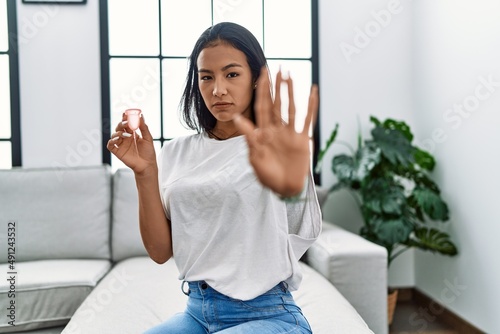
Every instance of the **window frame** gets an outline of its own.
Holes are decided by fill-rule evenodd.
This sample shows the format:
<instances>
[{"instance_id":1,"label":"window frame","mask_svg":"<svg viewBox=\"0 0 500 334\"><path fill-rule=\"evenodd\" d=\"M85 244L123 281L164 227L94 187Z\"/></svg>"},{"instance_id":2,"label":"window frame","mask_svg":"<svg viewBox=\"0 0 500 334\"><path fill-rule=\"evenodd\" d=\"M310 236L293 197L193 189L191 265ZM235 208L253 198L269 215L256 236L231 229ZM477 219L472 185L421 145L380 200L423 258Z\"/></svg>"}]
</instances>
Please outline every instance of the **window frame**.
<instances>
[{"instance_id":1,"label":"window frame","mask_svg":"<svg viewBox=\"0 0 500 334\"><path fill-rule=\"evenodd\" d=\"M102 142L102 162L105 164L111 164L111 154L106 148L111 132L111 112L110 89L110 67L109 63L111 58L120 58L120 56L110 56L109 51L108 5L107 0L100 0L101 62L101 79L102 101L101 105L102 131L103 135ZM312 73L312 84L319 84L319 49L318 0L311 0L311 32L312 36L311 43L311 58L275 58L269 57L268 60L280 60L284 59L289 60L307 60L311 61ZM313 134L313 175L316 184L320 184L320 174L314 171L317 161L320 148L320 114L318 110L318 115ZM163 56L161 53L161 22L160 25L160 39L159 44L160 55L150 57L160 59L160 74L163 59L184 59L184 57L177 57ZM162 125L159 141L163 146L163 142L170 139L164 137ZM160 81L160 100L162 97L162 81ZM160 116L160 125L163 124L163 114L161 111ZM129 57L132 58L142 58L139 56ZM163 106L161 99L160 106Z\"/></svg>"},{"instance_id":2,"label":"window frame","mask_svg":"<svg viewBox=\"0 0 500 334\"><path fill-rule=\"evenodd\" d=\"M0 142L11 142L11 155L12 167L18 167L22 166L21 144L20 111L19 75L18 46L17 19L16 0L6 0L7 10L7 19L8 27L7 31L8 35L8 51L4 52L0 52L2 54L8 55L9 59L9 73L10 95L11 133L11 138L0 138Z\"/></svg>"}]
</instances>

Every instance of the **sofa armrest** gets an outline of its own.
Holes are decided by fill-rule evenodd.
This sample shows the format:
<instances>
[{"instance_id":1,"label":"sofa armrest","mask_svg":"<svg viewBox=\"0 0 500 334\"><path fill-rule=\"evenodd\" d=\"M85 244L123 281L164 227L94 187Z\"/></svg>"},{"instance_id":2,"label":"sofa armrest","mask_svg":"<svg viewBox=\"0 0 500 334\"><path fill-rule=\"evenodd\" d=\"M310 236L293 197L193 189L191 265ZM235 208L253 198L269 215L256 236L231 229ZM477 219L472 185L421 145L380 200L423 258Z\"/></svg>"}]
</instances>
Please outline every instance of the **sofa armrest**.
<instances>
[{"instance_id":1,"label":"sofa armrest","mask_svg":"<svg viewBox=\"0 0 500 334\"><path fill-rule=\"evenodd\" d=\"M317 241L310 247L307 253L307 260L309 265L326 277L351 304L375 333L384 334L388 333L387 312L387 254L386 249L367 240L358 235L354 234L328 222L323 221L323 230Z\"/></svg>"}]
</instances>

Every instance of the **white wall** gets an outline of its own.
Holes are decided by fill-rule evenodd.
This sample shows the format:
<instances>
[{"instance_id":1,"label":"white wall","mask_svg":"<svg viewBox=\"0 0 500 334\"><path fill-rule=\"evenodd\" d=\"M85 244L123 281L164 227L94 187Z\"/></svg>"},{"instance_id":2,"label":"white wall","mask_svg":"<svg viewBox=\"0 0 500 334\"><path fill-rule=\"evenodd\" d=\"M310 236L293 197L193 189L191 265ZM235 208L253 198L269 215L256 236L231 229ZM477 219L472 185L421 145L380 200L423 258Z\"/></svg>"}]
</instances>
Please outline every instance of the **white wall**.
<instances>
[{"instance_id":1,"label":"white wall","mask_svg":"<svg viewBox=\"0 0 500 334\"><path fill-rule=\"evenodd\" d=\"M339 137L355 146L357 129L356 116L361 118L365 136L367 115L372 113L381 118L388 116L406 120L412 127L419 144L433 153L438 163L434 176L450 206L451 220L443 225L458 245L460 254L453 258L416 251L398 258L391 267L388 284L395 286L415 286L440 302L466 320L488 333L500 332L500 323L496 317L500 308L500 289L496 286L500 278L500 267L496 258L500 248L495 239L500 233L495 205L498 198L495 194L500 187L500 158L495 145L500 140L500 117L498 112L500 105L500 5L498 1L426 0L400 3L403 10L393 16L391 23L372 38L369 45L359 49L349 63L339 47L343 41L355 46L355 28L363 30L373 22L371 13L388 7L390 1L322 1L320 3L320 28L322 136L324 143L337 121L341 125ZM355 206L345 194L337 194L328 199L325 218L354 231L360 227L360 215L354 213ZM419 329L426 329L441 310L430 304L428 309L409 317L408 321ZM331 185L334 181L327 164L323 169L323 185ZM456 104L469 104L462 114L448 110ZM326 161L344 149L339 146L335 146ZM494 81L489 86L483 82Z\"/></svg>"},{"instance_id":2,"label":"white wall","mask_svg":"<svg viewBox=\"0 0 500 334\"><path fill-rule=\"evenodd\" d=\"M21 104L21 133L23 166L28 167L93 165L101 163L101 125L100 56L98 0L90 0L84 5L27 5L17 0L17 8Z\"/></svg>"},{"instance_id":3,"label":"white wall","mask_svg":"<svg viewBox=\"0 0 500 334\"><path fill-rule=\"evenodd\" d=\"M443 129L446 139L437 131L433 150L438 162L436 177L450 206L452 218L447 228L459 245L460 255L455 258L411 252L396 260L391 267L389 284L395 286L416 286L486 332L500 332L500 326L495 316L500 308L500 267L496 258L500 250L495 239L500 233L495 205L496 193L500 187L500 158L496 143L500 140L499 122L500 93L496 85L490 97L480 101L480 106L459 124L455 113L451 122L442 119L447 109L473 95L480 82L479 77L500 81L499 59L500 55L500 8L489 4L495 1L435 0L406 1L370 0L345 1L335 0L320 0L321 131L324 143L337 121L340 125L339 138L355 146L359 118L365 137L369 132L368 116L372 114L382 118L391 117L407 121L424 144L429 145L435 129ZM20 46L21 119L23 163L25 167L86 165L101 164L100 129L100 61L98 0L89 0L85 6L24 5L17 0ZM344 210L351 204L345 193L329 199L324 217L357 233L361 218L350 210ZM324 162L323 185L333 184L328 161L343 147L336 145ZM424 327L430 319L419 316L408 320ZM360 37L367 28L372 36L369 41ZM355 52L349 57L340 47ZM390 18L381 11L391 9Z\"/></svg>"},{"instance_id":4,"label":"white wall","mask_svg":"<svg viewBox=\"0 0 500 334\"><path fill-rule=\"evenodd\" d=\"M416 286L420 289L487 333L500 333L500 322L498 318L500 307L500 268L498 257L500 246L498 239L500 232L498 204L500 184L500 156L498 146L500 142L500 2L491 0L422 0L414 3L414 52L415 112L423 144L435 154L438 163L435 175L450 206L451 220L447 228L459 247L459 256L451 258L416 252ZM421 315L417 320L420 329L428 324ZM491 86L483 83L490 80L494 82ZM431 318L437 313L430 311Z\"/></svg>"},{"instance_id":5,"label":"white wall","mask_svg":"<svg viewBox=\"0 0 500 334\"><path fill-rule=\"evenodd\" d=\"M358 0L354 1L332 0L319 0L320 40L321 136L323 145L329 136L336 123L339 123L338 139L349 143L352 147L356 148L358 129L358 120L364 137L368 137L371 126L368 116L373 115L382 120L388 117L407 121L411 125L415 124L412 101L412 45L411 40L412 16L410 3L384 0ZM361 223L361 218L352 199L346 192L331 195L327 201L324 215L326 219L358 234ZM396 259L391 266L389 274L389 286L414 286L413 251L409 251ZM331 157L346 150L342 145L334 145L324 161L322 177L323 185L330 186L335 182L330 169Z\"/></svg>"}]
</instances>

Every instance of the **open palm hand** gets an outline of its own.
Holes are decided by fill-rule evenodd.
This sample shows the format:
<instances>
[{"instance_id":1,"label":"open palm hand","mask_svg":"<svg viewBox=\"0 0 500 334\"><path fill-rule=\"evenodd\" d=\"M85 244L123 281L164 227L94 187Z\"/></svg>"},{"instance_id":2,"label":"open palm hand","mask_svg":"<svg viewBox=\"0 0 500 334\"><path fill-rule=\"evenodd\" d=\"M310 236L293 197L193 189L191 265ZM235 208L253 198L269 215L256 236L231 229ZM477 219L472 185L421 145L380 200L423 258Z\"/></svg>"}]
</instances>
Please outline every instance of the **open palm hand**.
<instances>
[{"instance_id":1,"label":"open palm hand","mask_svg":"<svg viewBox=\"0 0 500 334\"><path fill-rule=\"evenodd\" d=\"M249 148L249 159L260 182L275 192L285 197L289 197L299 194L303 188L306 178L310 170L310 143L309 130L316 117L319 102L318 87L314 84L311 90L306 118L301 132L295 131L295 107L293 93L293 82L291 78L283 79L280 71L276 77L275 99L273 100L271 95L269 77L267 69L263 68L257 84L256 99L255 103L256 125L246 118L239 116L235 119L235 123L241 132L245 134ZM288 123L284 123L281 118L281 86L284 82L287 86L289 99L288 118Z\"/></svg>"}]
</instances>

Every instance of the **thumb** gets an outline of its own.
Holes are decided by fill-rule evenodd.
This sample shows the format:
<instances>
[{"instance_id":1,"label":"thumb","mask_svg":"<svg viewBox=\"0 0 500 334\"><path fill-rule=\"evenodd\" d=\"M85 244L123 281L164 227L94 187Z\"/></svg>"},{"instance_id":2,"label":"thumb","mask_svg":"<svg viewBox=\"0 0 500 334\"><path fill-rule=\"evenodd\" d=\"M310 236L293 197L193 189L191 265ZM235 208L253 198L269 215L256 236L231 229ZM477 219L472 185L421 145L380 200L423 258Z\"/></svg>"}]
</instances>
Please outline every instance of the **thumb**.
<instances>
[{"instance_id":1,"label":"thumb","mask_svg":"<svg viewBox=\"0 0 500 334\"><path fill-rule=\"evenodd\" d=\"M240 115L236 115L233 120L234 123L237 129L245 135L251 135L255 127L252 122L248 119Z\"/></svg>"},{"instance_id":2,"label":"thumb","mask_svg":"<svg viewBox=\"0 0 500 334\"><path fill-rule=\"evenodd\" d=\"M144 113L141 113L141 117L140 121L139 128L141 132L142 138L149 141L153 141L153 139L148 126L145 122L145 120Z\"/></svg>"}]
</instances>

